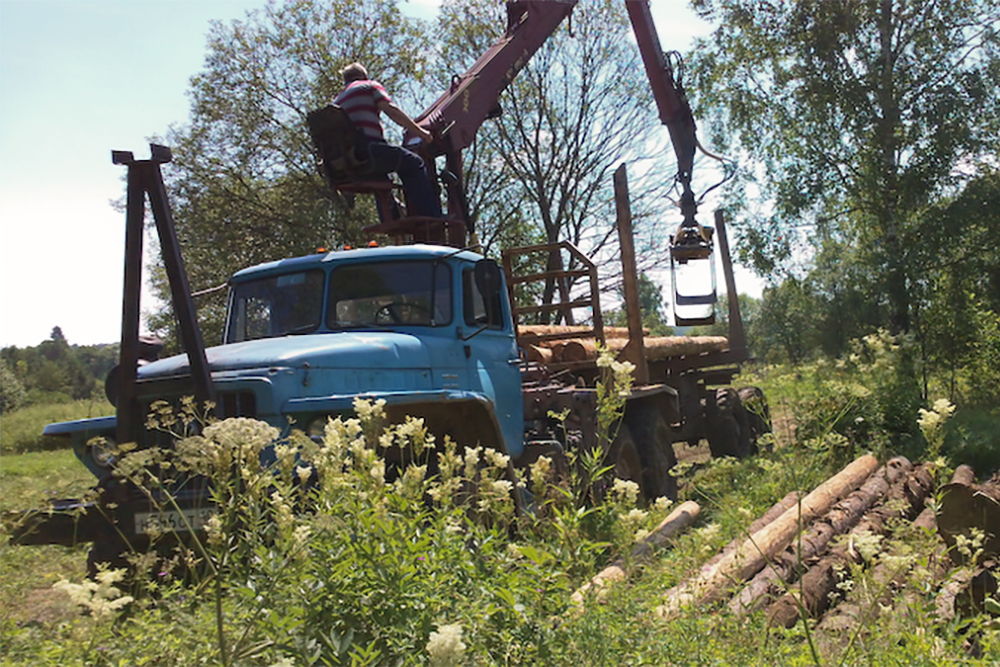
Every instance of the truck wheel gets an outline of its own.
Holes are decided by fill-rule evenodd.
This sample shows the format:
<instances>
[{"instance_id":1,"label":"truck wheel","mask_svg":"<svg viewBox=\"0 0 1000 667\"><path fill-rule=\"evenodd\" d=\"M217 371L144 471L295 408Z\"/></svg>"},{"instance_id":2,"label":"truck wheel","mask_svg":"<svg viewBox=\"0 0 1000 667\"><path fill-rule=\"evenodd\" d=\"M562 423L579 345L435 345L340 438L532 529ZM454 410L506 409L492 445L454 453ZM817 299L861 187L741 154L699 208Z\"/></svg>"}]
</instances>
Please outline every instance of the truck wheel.
<instances>
[{"instance_id":1,"label":"truck wheel","mask_svg":"<svg viewBox=\"0 0 1000 667\"><path fill-rule=\"evenodd\" d=\"M672 445L670 428L660 414L650 409L639 414L631 424L631 433L638 448L639 459L642 464L642 485L645 496L651 500L664 496L676 501L677 495L677 480L668 473L676 464L676 458Z\"/></svg>"},{"instance_id":2,"label":"truck wheel","mask_svg":"<svg viewBox=\"0 0 1000 667\"><path fill-rule=\"evenodd\" d=\"M636 446L627 424L620 424L615 439L612 444L607 461L613 465L613 476L620 479L634 481L640 485L640 490L644 495L642 467Z\"/></svg>"},{"instance_id":3,"label":"truck wheel","mask_svg":"<svg viewBox=\"0 0 1000 667\"><path fill-rule=\"evenodd\" d=\"M750 435L750 428L745 410L736 391L729 387L717 388L714 396L709 396L706 402L706 434L712 456L718 458L728 456L738 458L745 458L755 452L755 447Z\"/></svg>"},{"instance_id":4,"label":"truck wheel","mask_svg":"<svg viewBox=\"0 0 1000 667\"><path fill-rule=\"evenodd\" d=\"M127 558L128 546L120 539L108 539L100 541L95 541L88 552L86 564L88 577L95 580L102 566L109 570L122 569L127 571L126 579L131 580L134 576L134 568Z\"/></svg>"},{"instance_id":5,"label":"truck wheel","mask_svg":"<svg viewBox=\"0 0 1000 667\"><path fill-rule=\"evenodd\" d=\"M772 431L771 419L767 402L764 393L760 388L752 386L738 388L737 393L745 409L751 437L756 449L759 437Z\"/></svg>"}]
</instances>

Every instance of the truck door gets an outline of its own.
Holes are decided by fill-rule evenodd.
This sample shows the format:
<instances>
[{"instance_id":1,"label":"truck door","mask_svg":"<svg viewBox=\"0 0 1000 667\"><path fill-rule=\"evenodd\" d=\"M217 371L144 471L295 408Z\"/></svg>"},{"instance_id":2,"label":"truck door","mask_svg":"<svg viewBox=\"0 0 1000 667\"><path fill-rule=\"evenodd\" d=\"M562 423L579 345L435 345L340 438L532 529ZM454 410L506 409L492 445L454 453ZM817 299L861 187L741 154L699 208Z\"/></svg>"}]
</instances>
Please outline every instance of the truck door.
<instances>
[{"instance_id":1,"label":"truck door","mask_svg":"<svg viewBox=\"0 0 1000 667\"><path fill-rule=\"evenodd\" d=\"M496 289L482 290L472 265L462 269L463 310L461 314L465 352L469 377L472 387L493 399L497 418L507 447L507 453L516 459L523 450L523 404L522 400L520 362L508 307L502 284ZM502 274L497 267L497 276Z\"/></svg>"}]
</instances>

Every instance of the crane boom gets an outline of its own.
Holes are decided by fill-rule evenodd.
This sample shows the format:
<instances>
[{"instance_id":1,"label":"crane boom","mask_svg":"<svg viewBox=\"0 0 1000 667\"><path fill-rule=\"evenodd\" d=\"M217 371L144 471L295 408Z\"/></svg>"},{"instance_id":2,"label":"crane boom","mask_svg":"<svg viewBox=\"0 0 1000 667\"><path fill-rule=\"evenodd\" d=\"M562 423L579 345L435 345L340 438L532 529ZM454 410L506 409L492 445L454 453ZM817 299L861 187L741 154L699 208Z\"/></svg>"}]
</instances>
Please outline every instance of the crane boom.
<instances>
[{"instance_id":1,"label":"crane boom","mask_svg":"<svg viewBox=\"0 0 1000 667\"><path fill-rule=\"evenodd\" d=\"M668 129L678 164L678 180L682 187L681 209L686 227L694 224L696 204L691 186L694 157L697 147L695 122L683 88L675 79L673 68L662 48L654 25L648 0L626 0L626 6L654 98L658 108L660 120Z\"/></svg>"}]
</instances>

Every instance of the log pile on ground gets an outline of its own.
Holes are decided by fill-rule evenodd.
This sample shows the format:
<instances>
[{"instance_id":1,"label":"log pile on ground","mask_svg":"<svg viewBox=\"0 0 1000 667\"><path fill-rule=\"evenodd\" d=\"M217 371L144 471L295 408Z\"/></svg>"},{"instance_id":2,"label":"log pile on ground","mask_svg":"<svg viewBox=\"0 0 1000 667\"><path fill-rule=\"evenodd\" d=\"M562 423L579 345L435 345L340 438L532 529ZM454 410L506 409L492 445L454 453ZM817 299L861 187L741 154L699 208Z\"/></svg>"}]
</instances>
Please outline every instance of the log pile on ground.
<instances>
[{"instance_id":1,"label":"log pile on ground","mask_svg":"<svg viewBox=\"0 0 1000 667\"><path fill-rule=\"evenodd\" d=\"M1000 574L1000 473L984 484L973 484L974 472L966 466L959 466L950 483L936 490L931 469L896 457L880 467L873 457L863 455L807 495L790 494L749 527L745 539L733 541L699 570L666 593L660 614L668 619L690 606L704 606L726 600L731 613L742 614L763 610L770 625L793 627L803 615L822 621L816 626L822 642L841 643L853 634L847 630L863 631L869 615L905 602L907 596L918 592L901 590L917 560L910 554L898 552L895 538L903 534L934 544L921 552L920 571L936 581L938 615L942 620L991 611L997 604L997 579ZM853 587L852 576L865 579L865 593ZM941 498L937 514L932 500Z\"/></svg>"},{"instance_id":2,"label":"log pile on ground","mask_svg":"<svg viewBox=\"0 0 1000 667\"><path fill-rule=\"evenodd\" d=\"M529 361L545 364L563 362L587 362L596 360L598 356L596 339L583 337L589 330L583 327L547 325L528 325L518 327L518 340L526 352ZM696 337L678 336L649 337L645 330L644 344L648 361L657 361L678 357L690 356L726 350L729 346L727 338L722 336L700 336ZM628 343L628 329L620 327L604 327L606 345L610 350L619 351ZM546 339L549 335L568 336L577 333L581 336L577 338Z\"/></svg>"}]
</instances>

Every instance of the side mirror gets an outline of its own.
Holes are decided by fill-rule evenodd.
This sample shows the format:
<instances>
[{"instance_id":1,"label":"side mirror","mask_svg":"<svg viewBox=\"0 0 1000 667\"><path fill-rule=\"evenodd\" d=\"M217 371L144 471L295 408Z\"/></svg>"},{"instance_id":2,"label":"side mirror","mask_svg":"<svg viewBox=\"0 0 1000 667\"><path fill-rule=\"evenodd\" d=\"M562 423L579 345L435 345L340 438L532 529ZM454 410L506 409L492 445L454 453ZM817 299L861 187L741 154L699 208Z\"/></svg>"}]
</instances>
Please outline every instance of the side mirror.
<instances>
[{"instance_id":1,"label":"side mirror","mask_svg":"<svg viewBox=\"0 0 1000 667\"><path fill-rule=\"evenodd\" d=\"M498 295L501 289L502 283L502 270L496 262L492 259L484 258L477 262L474 269L474 278L476 286L480 293L487 302Z\"/></svg>"}]
</instances>

